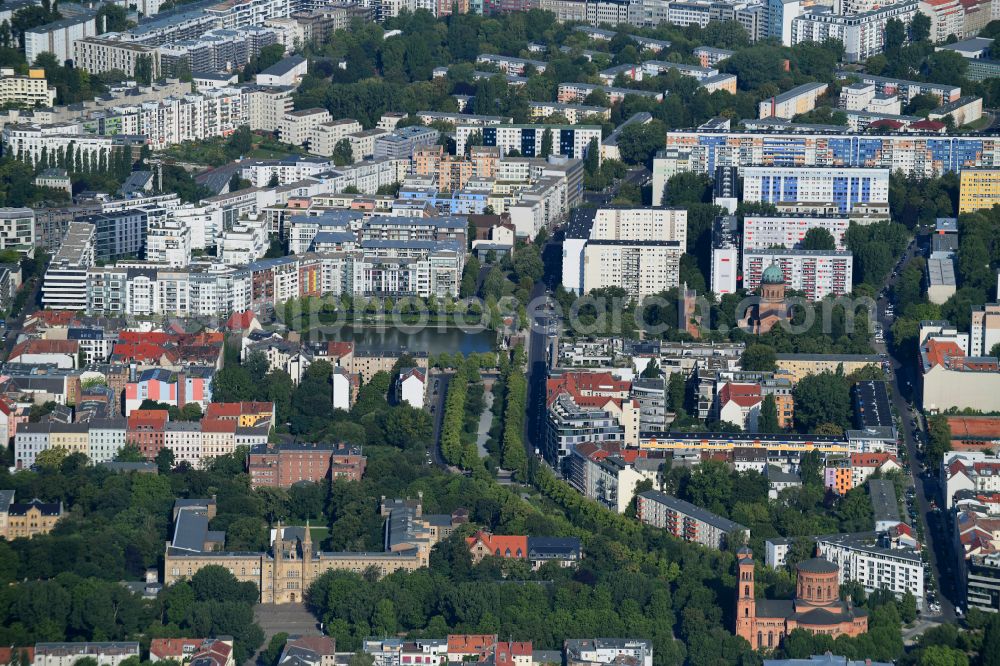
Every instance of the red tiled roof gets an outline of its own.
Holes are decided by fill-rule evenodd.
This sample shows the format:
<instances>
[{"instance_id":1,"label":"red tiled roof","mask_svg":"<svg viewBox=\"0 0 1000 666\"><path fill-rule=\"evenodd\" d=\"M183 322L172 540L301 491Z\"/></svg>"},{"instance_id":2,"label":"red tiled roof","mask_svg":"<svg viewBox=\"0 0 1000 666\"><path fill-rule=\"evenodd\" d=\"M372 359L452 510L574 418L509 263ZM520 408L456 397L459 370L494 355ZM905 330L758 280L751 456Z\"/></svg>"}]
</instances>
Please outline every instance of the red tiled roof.
<instances>
[{"instance_id":1,"label":"red tiled roof","mask_svg":"<svg viewBox=\"0 0 1000 666\"><path fill-rule=\"evenodd\" d=\"M67 354L74 355L78 353L79 349L79 343L74 340L29 339L16 345L11 352L9 359L13 359L21 356L25 354Z\"/></svg>"},{"instance_id":2,"label":"red tiled roof","mask_svg":"<svg viewBox=\"0 0 1000 666\"><path fill-rule=\"evenodd\" d=\"M333 357L339 358L351 354L354 350L354 346L353 342L347 341L329 341L327 345L327 355Z\"/></svg>"},{"instance_id":3,"label":"red tiled roof","mask_svg":"<svg viewBox=\"0 0 1000 666\"><path fill-rule=\"evenodd\" d=\"M34 661L34 647L0 647L0 664L14 664L18 663L18 658L23 654L29 664Z\"/></svg>"},{"instance_id":4,"label":"red tiled roof","mask_svg":"<svg viewBox=\"0 0 1000 666\"><path fill-rule=\"evenodd\" d=\"M890 119L880 119L869 123L868 128L874 128L899 129L903 127L905 123Z\"/></svg>"},{"instance_id":5,"label":"red tiled roof","mask_svg":"<svg viewBox=\"0 0 1000 666\"><path fill-rule=\"evenodd\" d=\"M139 426L149 426L163 428L165 423L169 420L169 414L167 410L157 409L135 409L130 412L128 416L128 429L133 429Z\"/></svg>"},{"instance_id":6,"label":"red tiled roof","mask_svg":"<svg viewBox=\"0 0 1000 666\"><path fill-rule=\"evenodd\" d=\"M192 661L197 660L208 660L215 666L225 666L229 660L232 652L232 647L220 640L207 640L202 644L200 649L192 656Z\"/></svg>"},{"instance_id":7,"label":"red tiled roof","mask_svg":"<svg viewBox=\"0 0 1000 666\"><path fill-rule=\"evenodd\" d=\"M568 372L561 375L548 379L546 384L547 404L551 405L560 394L568 393L578 405L585 405L580 401L594 396L583 396L584 392L603 397L614 397L619 394L629 392L631 388L631 382L615 378L611 373L605 372L594 373L586 372ZM605 400L599 404L591 402L587 406L602 406L608 402Z\"/></svg>"},{"instance_id":8,"label":"red tiled roof","mask_svg":"<svg viewBox=\"0 0 1000 666\"><path fill-rule=\"evenodd\" d=\"M158 344L146 342L119 342L114 345L112 351L112 356L116 357L120 360L149 361L158 361L166 354L166 350Z\"/></svg>"},{"instance_id":9,"label":"red tiled roof","mask_svg":"<svg viewBox=\"0 0 1000 666\"><path fill-rule=\"evenodd\" d=\"M61 326L69 326L76 318L76 313L72 311L40 310L33 313L29 318L42 321L50 327Z\"/></svg>"},{"instance_id":10,"label":"red tiled roof","mask_svg":"<svg viewBox=\"0 0 1000 666\"><path fill-rule=\"evenodd\" d=\"M127 331L121 331L118 336L119 342L140 343L148 343L160 345L176 342L179 336L169 333L154 331L149 332Z\"/></svg>"},{"instance_id":11,"label":"red tiled roof","mask_svg":"<svg viewBox=\"0 0 1000 666\"><path fill-rule=\"evenodd\" d=\"M516 657L532 657L532 644L529 640L528 642L498 642L494 649L494 666L514 666Z\"/></svg>"},{"instance_id":12,"label":"red tiled roof","mask_svg":"<svg viewBox=\"0 0 1000 666\"><path fill-rule=\"evenodd\" d=\"M952 441L965 439L974 440L1000 439L1000 417L982 416L946 416L951 433ZM983 442L984 446L990 442Z\"/></svg>"},{"instance_id":13,"label":"red tiled roof","mask_svg":"<svg viewBox=\"0 0 1000 666\"><path fill-rule=\"evenodd\" d=\"M896 461L895 456L888 453L855 453L850 455L850 463L852 467L879 467L889 460Z\"/></svg>"},{"instance_id":14,"label":"red tiled roof","mask_svg":"<svg viewBox=\"0 0 1000 666\"><path fill-rule=\"evenodd\" d=\"M719 392L719 404L723 405L733 402L742 407L752 407L762 402L760 386L756 384L738 384L731 382L727 382Z\"/></svg>"},{"instance_id":15,"label":"red tiled roof","mask_svg":"<svg viewBox=\"0 0 1000 666\"><path fill-rule=\"evenodd\" d=\"M273 410L273 403L269 402L212 402L206 407L205 417L211 419L237 418L242 415L254 415L271 413Z\"/></svg>"},{"instance_id":16,"label":"red tiled roof","mask_svg":"<svg viewBox=\"0 0 1000 666\"><path fill-rule=\"evenodd\" d=\"M243 312L234 312L227 321L225 327L230 330L248 330L255 319L255 313L251 310L247 310Z\"/></svg>"},{"instance_id":17,"label":"red tiled roof","mask_svg":"<svg viewBox=\"0 0 1000 666\"><path fill-rule=\"evenodd\" d=\"M233 420L203 418L201 422L202 432L235 433L238 425L237 421Z\"/></svg>"},{"instance_id":18,"label":"red tiled roof","mask_svg":"<svg viewBox=\"0 0 1000 666\"><path fill-rule=\"evenodd\" d=\"M413 367L408 369L408 370L405 374L401 375L401 380L409 377L414 376L421 380L422 382L426 381L426 376L425 371L421 368L417 367Z\"/></svg>"},{"instance_id":19,"label":"red tiled roof","mask_svg":"<svg viewBox=\"0 0 1000 666\"><path fill-rule=\"evenodd\" d=\"M448 652L462 654L479 654L493 647L497 641L497 635L472 635L460 634L454 635L450 634L448 637Z\"/></svg>"},{"instance_id":20,"label":"red tiled roof","mask_svg":"<svg viewBox=\"0 0 1000 666\"><path fill-rule=\"evenodd\" d=\"M923 129L933 131L940 131L946 128L945 124L937 121L923 120L911 124L909 128L916 129Z\"/></svg>"},{"instance_id":21,"label":"red tiled roof","mask_svg":"<svg viewBox=\"0 0 1000 666\"><path fill-rule=\"evenodd\" d=\"M940 365L947 366L953 358L963 358L965 354L961 347L956 342L949 340L942 340L932 339L927 342L925 348L926 358L931 368Z\"/></svg>"},{"instance_id":22,"label":"red tiled roof","mask_svg":"<svg viewBox=\"0 0 1000 666\"><path fill-rule=\"evenodd\" d=\"M205 639L179 638L156 638L151 640L150 647L150 655L158 657L160 659L174 659L180 661L185 652L192 652L200 647L203 643Z\"/></svg>"},{"instance_id":23,"label":"red tiled roof","mask_svg":"<svg viewBox=\"0 0 1000 666\"><path fill-rule=\"evenodd\" d=\"M472 537L465 539L470 549L480 542L493 554L502 557L522 559L527 558L528 553L527 542L527 536L516 536L496 535L483 531L479 531Z\"/></svg>"},{"instance_id":24,"label":"red tiled roof","mask_svg":"<svg viewBox=\"0 0 1000 666\"><path fill-rule=\"evenodd\" d=\"M286 649L289 647L299 647L311 650L317 654L322 656L327 655L334 655L336 652L336 647L335 640L327 636L300 636L296 638L289 638L286 644Z\"/></svg>"}]
</instances>

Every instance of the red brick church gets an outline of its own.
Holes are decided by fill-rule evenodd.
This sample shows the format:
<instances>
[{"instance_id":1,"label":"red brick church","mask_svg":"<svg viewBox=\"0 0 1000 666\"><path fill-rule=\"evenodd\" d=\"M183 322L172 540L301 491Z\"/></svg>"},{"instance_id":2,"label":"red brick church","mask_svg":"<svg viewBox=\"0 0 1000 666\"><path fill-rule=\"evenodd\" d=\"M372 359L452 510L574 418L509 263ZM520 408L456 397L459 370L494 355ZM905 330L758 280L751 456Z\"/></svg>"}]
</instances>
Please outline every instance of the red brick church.
<instances>
[{"instance_id":1,"label":"red brick church","mask_svg":"<svg viewBox=\"0 0 1000 666\"><path fill-rule=\"evenodd\" d=\"M825 634L834 637L845 635L853 637L867 632L868 619L866 610L854 608L850 602L841 601L839 597L838 565L821 558L805 560L797 565L797 577L796 594L794 600L759 600L755 598L754 583L754 561L750 549L744 548L738 552L738 571L735 633L749 642L753 649L777 649L784 637L798 627L815 634Z\"/></svg>"}]
</instances>

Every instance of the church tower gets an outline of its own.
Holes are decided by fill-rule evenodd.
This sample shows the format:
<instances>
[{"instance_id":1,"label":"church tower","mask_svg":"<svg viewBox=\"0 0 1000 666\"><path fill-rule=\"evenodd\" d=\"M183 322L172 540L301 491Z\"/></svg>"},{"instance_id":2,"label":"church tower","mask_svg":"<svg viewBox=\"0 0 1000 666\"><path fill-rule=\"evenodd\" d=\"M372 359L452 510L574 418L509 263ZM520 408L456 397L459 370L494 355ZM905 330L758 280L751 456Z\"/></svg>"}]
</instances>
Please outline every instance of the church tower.
<instances>
[{"instance_id":1,"label":"church tower","mask_svg":"<svg viewBox=\"0 0 1000 666\"><path fill-rule=\"evenodd\" d=\"M310 572L312 561L313 551L311 535L310 522L307 518L304 530L304 535L302 543L302 580L303 588L307 587L311 582Z\"/></svg>"},{"instance_id":2,"label":"church tower","mask_svg":"<svg viewBox=\"0 0 1000 666\"><path fill-rule=\"evenodd\" d=\"M754 582L754 564L752 553L749 548L744 547L738 551L737 556L738 573L737 580L736 619L735 634L746 639L754 650L759 647L756 642L756 608Z\"/></svg>"}]
</instances>

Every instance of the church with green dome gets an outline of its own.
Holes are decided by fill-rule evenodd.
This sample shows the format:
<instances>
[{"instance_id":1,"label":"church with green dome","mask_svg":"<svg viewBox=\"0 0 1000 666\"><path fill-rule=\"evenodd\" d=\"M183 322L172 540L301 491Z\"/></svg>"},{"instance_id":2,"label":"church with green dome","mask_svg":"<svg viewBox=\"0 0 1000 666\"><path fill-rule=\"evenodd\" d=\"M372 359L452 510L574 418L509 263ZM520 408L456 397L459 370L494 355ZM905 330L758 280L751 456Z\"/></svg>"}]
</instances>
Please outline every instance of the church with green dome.
<instances>
[{"instance_id":1,"label":"church with green dome","mask_svg":"<svg viewBox=\"0 0 1000 666\"><path fill-rule=\"evenodd\" d=\"M758 334L765 334L781 321L788 318L788 307L785 301L786 282L783 270L779 263L775 261L762 272L758 296L760 300L749 309L746 318L740 322L741 329Z\"/></svg>"}]
</instances>

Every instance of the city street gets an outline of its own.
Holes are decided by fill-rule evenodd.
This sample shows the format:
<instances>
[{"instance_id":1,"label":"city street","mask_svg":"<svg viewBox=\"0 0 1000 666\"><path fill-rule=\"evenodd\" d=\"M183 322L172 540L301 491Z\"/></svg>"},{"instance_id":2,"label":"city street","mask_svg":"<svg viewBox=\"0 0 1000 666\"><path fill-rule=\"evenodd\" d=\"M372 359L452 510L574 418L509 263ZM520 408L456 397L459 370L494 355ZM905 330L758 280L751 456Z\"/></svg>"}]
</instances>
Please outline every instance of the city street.
<instances>
[{"instance_id":1,"label":"city street","mask_svg":"<svg viewBox=\"0 0 1000 666\"><path fill-rule=\"evenodd\" d=\"M887 354L891 361L890 391L896 412L901 418L900 435L904 443L912 481L916 491L915 498L919 520L923 520L925 544L929 552L929 567L939 593L937 597L941 607L940 614L930 614L945 622L955 622L955 600L959 599L955 585L955 572L950 563L952 556L950 542L944 520L940 519L941 513L933 511L930 505L936 494L936 479L923 476L916 442L912 429L917 428L922 437L926 435L921 417L914 420L916 412L912 411L908 401L916 398L915 392L919 384L915 360L896 358L886 343L878 343L874 346L878 352ZM879 319L887 337L895 318L885 314L892 288L898 276L910 261L920 253L915 240L908 248L897 273L886 280L886 296L878 301Z\"/></svg>"}]
</instances>

